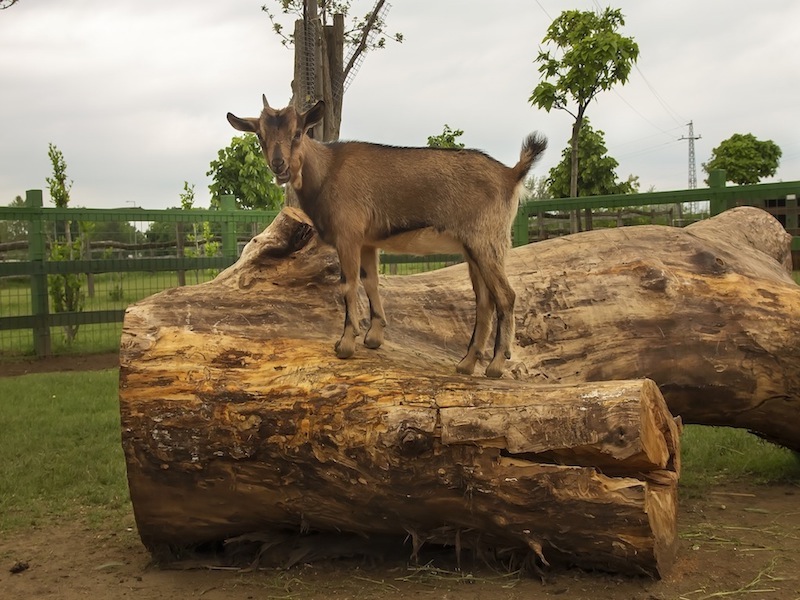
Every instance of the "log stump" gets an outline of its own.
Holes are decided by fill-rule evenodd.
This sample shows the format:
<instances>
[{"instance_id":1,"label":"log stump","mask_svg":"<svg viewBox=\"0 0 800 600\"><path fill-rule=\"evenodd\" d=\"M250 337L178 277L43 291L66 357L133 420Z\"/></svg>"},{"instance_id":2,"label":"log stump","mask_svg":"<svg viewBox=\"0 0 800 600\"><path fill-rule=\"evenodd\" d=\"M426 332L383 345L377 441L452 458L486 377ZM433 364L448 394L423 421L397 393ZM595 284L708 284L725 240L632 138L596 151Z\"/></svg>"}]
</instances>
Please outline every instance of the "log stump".
<instances>
[{"instance_id":1,"label":"log stump","mask_svg":"<svg viewBox=\"0 0 800 600\"><path fill-rule=\"evenodd\" d=\"M366 537L408 534L415 550L426 541L462 547L501 548L543 564L553 561L623 572L664 573L675 553L675 494L679 469L677 430L666 404L686 421L746 427L790 447L799 448L796 420L787 418L798 409L800 294L786 271L788 246L781 226L764 211L743 208L684 229L649 226L588 232L513 250L506 269L517 294L517 344L514 364L502 381L455 375L455 365L469 342L475 301L464 264L414 276L382 278L381 287L389 319L385 345L377 351L360 348L352 359L339 361L332 351L342 320L336 252L321 244L300 211L288 209L247 245L239 261L207 284L167 290L127 309L121 342L120 395L123 442L135 515L142 540L154 553L250 535L275 540L287 531L347 531Z\"/></svg>"}]
</instances>

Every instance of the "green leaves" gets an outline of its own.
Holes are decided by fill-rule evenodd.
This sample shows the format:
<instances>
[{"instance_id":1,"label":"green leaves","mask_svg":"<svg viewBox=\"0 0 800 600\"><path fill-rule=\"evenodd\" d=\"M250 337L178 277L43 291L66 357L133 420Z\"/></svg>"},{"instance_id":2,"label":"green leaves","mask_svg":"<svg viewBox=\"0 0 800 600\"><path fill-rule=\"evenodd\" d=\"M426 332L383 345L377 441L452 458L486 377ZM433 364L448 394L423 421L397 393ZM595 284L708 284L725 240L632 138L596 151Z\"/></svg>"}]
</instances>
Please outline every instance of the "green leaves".
<instances>
[{"instance_id":1,"label":"green leaves","mask_svg":"<svg viewBox=\"0 0 800 600\"><path fill-rule=\"evenodd\" d=\"M218 158L210 163L210 168L206 175L212 177L213 181L209 186L212 205L218 206L220 196L227 194L235 195L237 203L241 208L258 209L279 209L284 201L283 189L274 183L273 175L267 166L260 149L256 136L251 134L233 137L229 146L218 151Z\"/></svg>"},{"instance_id":2,"label":"green leaves","mask_svg":"<svg viewBox=\"0 0 800 600\"><path fill-rule=\"evenodd\" d=\"M428 147L441 148L465 148L464 144L456 141L457 138L463 135L464 131L459 129L454 130L449 127L449 125L445 124L443 129L443 133L437 136L429 136L427 140Z\"/></svg>"},{"instance_id":3,"label":"green leaves","mask_svg":"<svg viewBox=\"0 0 800 600\"><path fill-rule=\"evenodd\" d=\"M602 13L573 10L564 11L549 27L542 43L552 45L550 50L540 52L536 60L543 80L534 90L529 100L534 105L549 111L554 108L566 110L568 97L579 106L572 114L581 113L599 91L610 89L614 84L626 82L639 53L639 48L633 38L623 36L616 30L624 24L624 19L619 9L606 8Z\"/></svg>"},{"instance_id":4,"label":"green leaves","mask_svg":"<svg viewBox=\"0 0 800 600\"><path fill-rule=\"evenodd\" d=\"M604 132L600 130L594 131L585 118L578 137L578 156L580 168L578 174L578 187L581 196L627 193L636 192L636 178L631 178L626 182L618 182L615 170L619 165L617 160L608 155L604 140ZM571 143L568 143L562 153L562 160L549 171L549 189L553 197L570 197Z\"/></svg>"},{"instance_id":5,"label":"green leaves","mask_svg":"<svg viewBox=\"0 0 800 600\"><path fill-rule=\"evenodd\" d=\"M736 133L712 150L712 156L710 160L702 165L707 174L716 169L724 169L726 173L726 180L740 185L755 184L759 182L761 178L773 176L777 170L782 154L781 150L772 140L760 141L751 134L740 134Z\"/></svg>"},{"instance_id":6,"label":"green leaves","mask_svg":"<svg viewBox=\"0 0 800 600\"><path fill-rule=\"evenodd\" d=\"M57 207L62 208L67 207L70 200L70 192L72 185L72 181L67 181L66 168L67 166L62 152L53 144L49 142L48 147L48 156L50 160L53 171L53 176L46 178L52 200Z\"/></svg>"}]
</instances>

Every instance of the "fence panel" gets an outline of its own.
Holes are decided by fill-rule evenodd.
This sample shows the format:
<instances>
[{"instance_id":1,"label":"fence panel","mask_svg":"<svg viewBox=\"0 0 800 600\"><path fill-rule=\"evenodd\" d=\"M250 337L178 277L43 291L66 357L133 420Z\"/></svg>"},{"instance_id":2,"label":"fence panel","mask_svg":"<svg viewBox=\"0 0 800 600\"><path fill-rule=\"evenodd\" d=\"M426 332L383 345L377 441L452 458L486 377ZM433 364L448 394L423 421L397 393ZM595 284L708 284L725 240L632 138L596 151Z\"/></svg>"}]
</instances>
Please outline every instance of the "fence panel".
<instances>
[{"instance_id":1,"label":"fence panel","mask_svg":"<svg viewBox=\"0 0 800 600\"><path fill-rule=\"evenodd\" d=\"M0 269L0 359L22 356L115 351L118 347L124 310L129 304L167 288L206 281L237 260L240 248L274 218L275 212L236 210L233 197L224 197L220 210L166 210L156 211L133 208L104 210L42 208L42 191L32 190L27 193L25 207L1 208Z\"/></svg>"}]
</instances>

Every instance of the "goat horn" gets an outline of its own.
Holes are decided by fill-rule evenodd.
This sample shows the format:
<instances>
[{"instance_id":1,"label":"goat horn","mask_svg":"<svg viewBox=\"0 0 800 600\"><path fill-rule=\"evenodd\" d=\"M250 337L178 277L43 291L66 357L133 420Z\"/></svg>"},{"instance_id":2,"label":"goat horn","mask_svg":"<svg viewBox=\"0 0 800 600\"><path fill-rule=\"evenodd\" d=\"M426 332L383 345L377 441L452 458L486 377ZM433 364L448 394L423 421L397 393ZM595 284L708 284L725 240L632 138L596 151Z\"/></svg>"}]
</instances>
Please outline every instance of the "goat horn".
<instances>
[{"instance_id":1,"label":"goat horn","mask_svg":"<svg viewBox=\"0 0 800 600\"><path fill-rule=\"evenodd\" d=\"M270 108L266 97L265 94L262 94L262 99L264 108Z\"/></svg>"}]
</instances>

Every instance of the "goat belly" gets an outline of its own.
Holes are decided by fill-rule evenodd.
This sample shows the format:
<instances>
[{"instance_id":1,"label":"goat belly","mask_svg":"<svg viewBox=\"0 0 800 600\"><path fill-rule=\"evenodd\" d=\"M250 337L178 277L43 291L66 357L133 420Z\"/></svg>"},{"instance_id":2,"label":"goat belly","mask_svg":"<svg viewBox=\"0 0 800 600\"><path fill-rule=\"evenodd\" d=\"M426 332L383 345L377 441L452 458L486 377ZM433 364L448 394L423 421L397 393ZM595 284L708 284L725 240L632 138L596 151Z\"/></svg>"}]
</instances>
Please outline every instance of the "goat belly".
<instances>
[{"instance_id":1,"label":"goat belly","mask_svg":"<svg viewBox=\"0 0 800 600\"><path fill-rule=\"evenodd\" d=\"M438 254L464 253L463 245L449 233L437 231L434 227L427 227L397 234L381 240L373 240L374 245L390 253L423 255Z\"/></svg>"}]
</instances>

